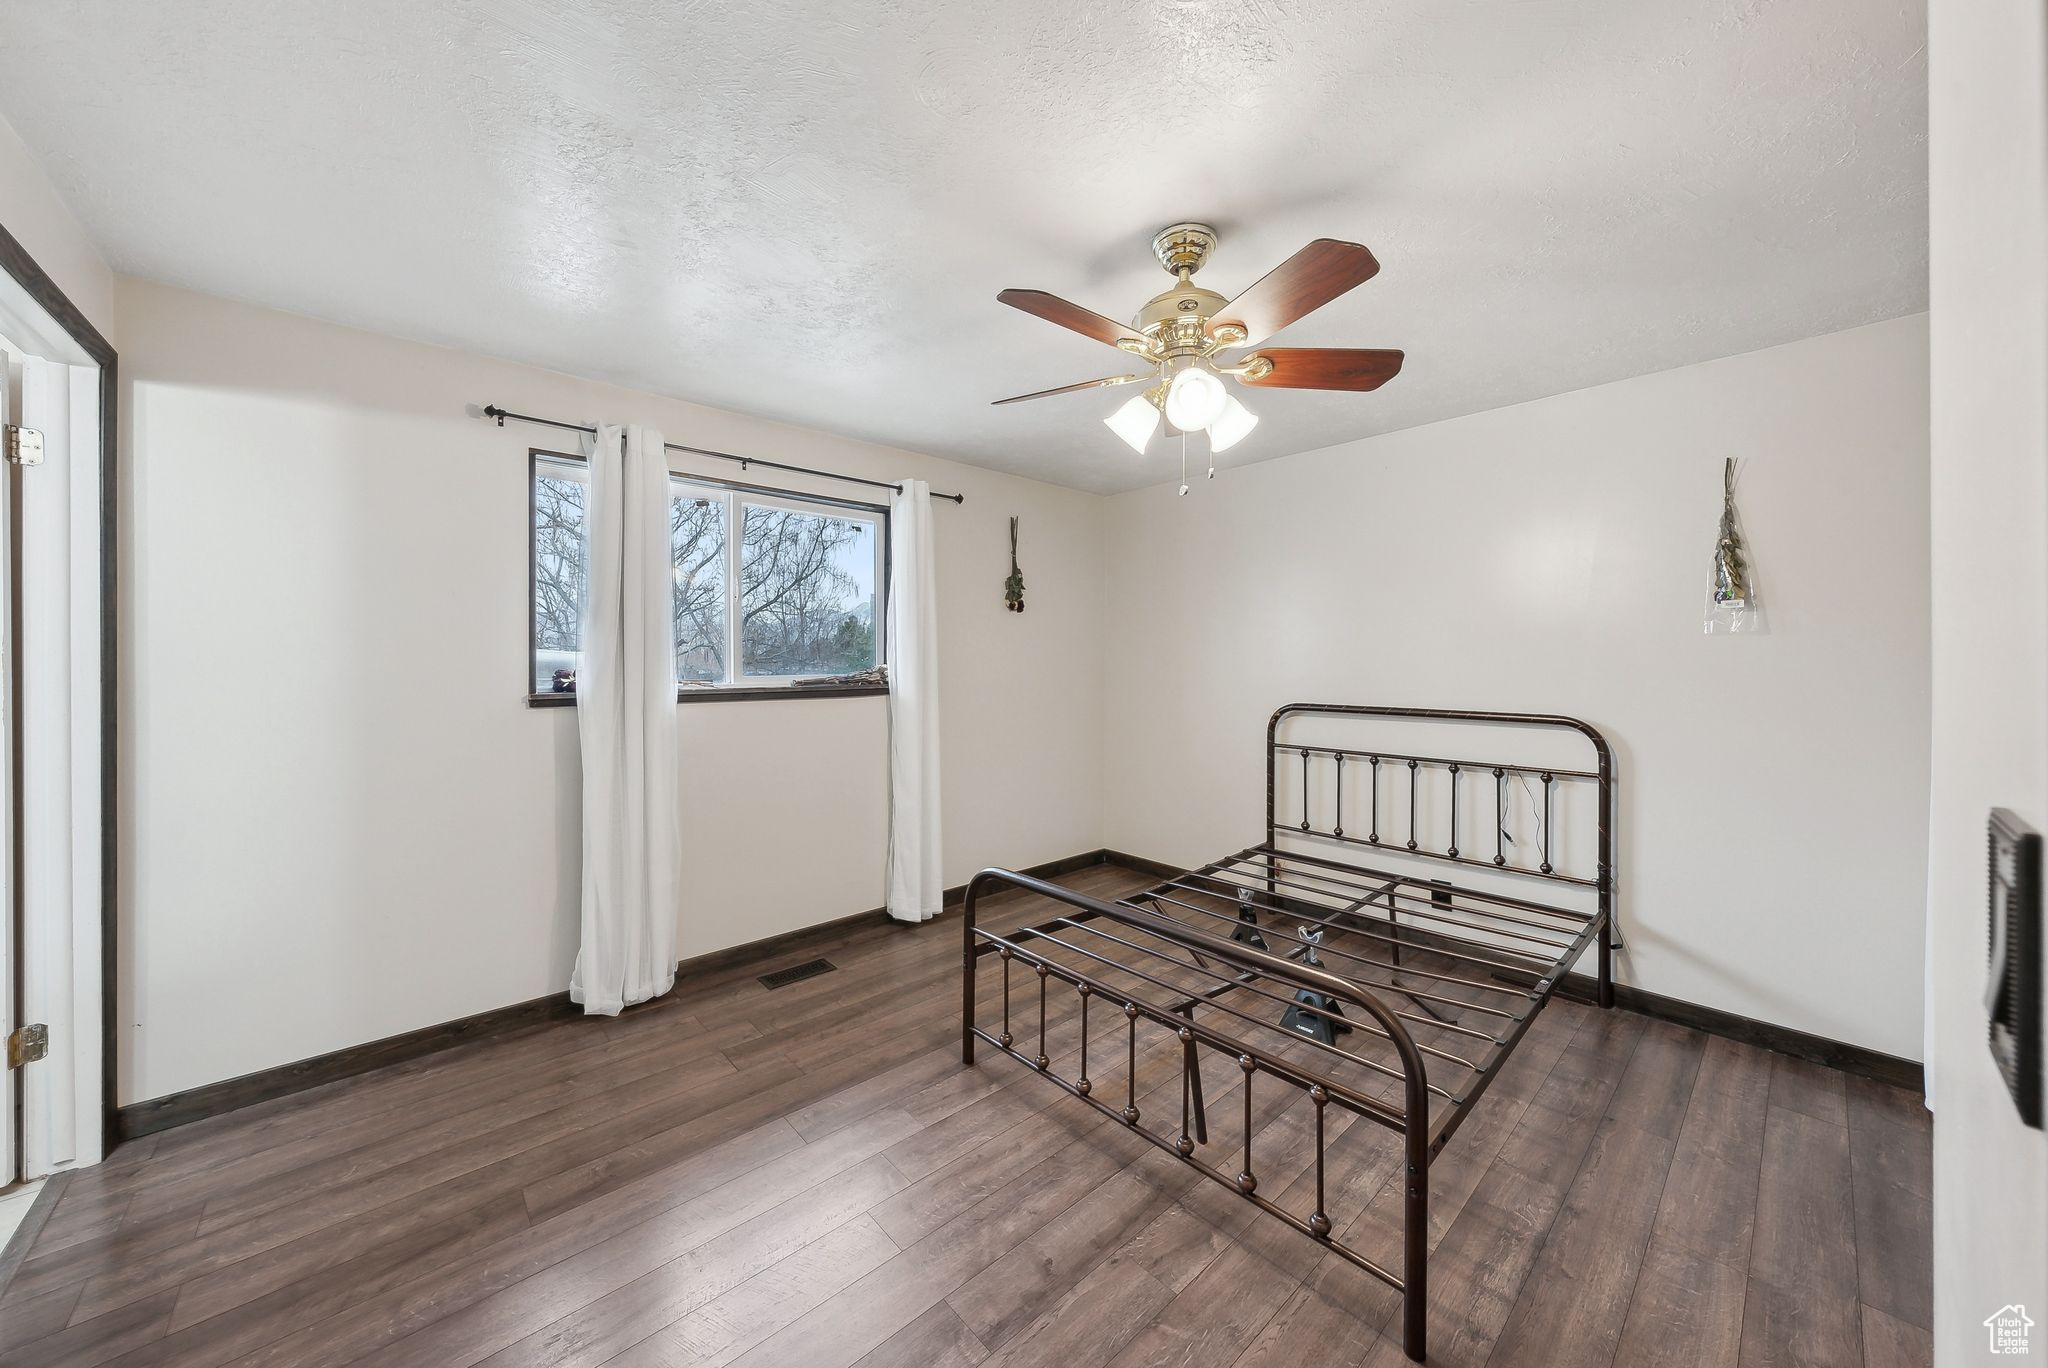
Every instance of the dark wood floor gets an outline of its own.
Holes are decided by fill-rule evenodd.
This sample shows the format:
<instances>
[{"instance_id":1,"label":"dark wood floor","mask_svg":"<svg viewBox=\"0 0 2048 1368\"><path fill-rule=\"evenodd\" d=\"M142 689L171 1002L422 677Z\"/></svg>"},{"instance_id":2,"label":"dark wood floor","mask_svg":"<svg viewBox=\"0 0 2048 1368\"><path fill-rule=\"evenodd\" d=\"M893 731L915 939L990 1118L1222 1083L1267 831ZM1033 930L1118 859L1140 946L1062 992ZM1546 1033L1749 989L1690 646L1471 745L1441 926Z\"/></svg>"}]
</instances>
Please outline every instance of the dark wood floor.
<instances>
[{"instance_id":1,"label":"dark wood floor","mask_svg":"<svg viewBox=\"0 0 2048 1368\"><path fill-rule=\"evenodd\" d=\"M0 1365L681 1365L1190 1365L1401 1364L1391 1292L997 1055L968 1070L957 1061L958 921L918 929L866 928L827 948L840 971L769 993L744 972L683 987L670 1002L616 1019L544 1026L145 1139L74 1178L0 1303ZM1504 1368L1813 1365L1876 1368L1929 1363L1929 1125L1912 1095L1646 1019L1558 1002L1549 1007L1433 1171L1432 1363ZM1390 1135L1363 1125L1332 1144L1333 1170L1359 1194L1369 1223L1384 1206ZM1103 896L1139 887L1140 877L1102 867L1068 881ZM1046 908L1011 899L989 921L1038 920ZM1301 1124L1285 1111L1262 1119L1261 1146Z\"/></svg>"}]
</instances>

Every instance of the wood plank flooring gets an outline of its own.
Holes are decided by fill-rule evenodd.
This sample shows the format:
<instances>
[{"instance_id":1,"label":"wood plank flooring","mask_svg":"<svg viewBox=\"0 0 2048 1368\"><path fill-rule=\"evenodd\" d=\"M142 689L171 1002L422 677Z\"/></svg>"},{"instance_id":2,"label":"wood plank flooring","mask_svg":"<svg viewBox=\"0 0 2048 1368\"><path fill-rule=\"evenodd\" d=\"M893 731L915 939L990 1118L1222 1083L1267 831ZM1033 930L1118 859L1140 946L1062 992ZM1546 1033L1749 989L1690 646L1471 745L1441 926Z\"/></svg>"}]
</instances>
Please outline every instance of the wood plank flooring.
<instances>
[{"instance_id":1,"label":"wood plank flooring","mask_svg":"<svg viewBox=\"0 0 2048 1368\"><path fill-rule=\"evenodd\" d=\"M143 1139L72 1179L0 1302L0 1366L614 1365L618 1368L713 1364L880 1368L1402 1365L1395 1294L992 1051L973 1069L958 1063L959 923L861 928L824 949L839 971L769 993L747 969L684 985L669 1001L615 1019L547 1024ZM1929 1121L1913 1096L1645 1018L1553 1002L1432 1171L1431 1362L1468 1368L1845 1365L1929 1364ZM1391 1257L1400 1236L1393 1136L1333 1112L1328 1180L1345 1239ZM1312 1183L1306 1109L1274 1093L1252 1099L1263 1194ZM1178 1059L1148 1046L1132 1078L1090 1056L1102 1086L1178 1109ZM1073 1011L1048 1006L1047 1053L1069 1060L1080 1045ZM1113 898L1150 880L1103 866L1065 882ZM1205 1069L1212 1118L1244 1114L1239 1080ZM985 912L992 926L1043 919L1047 904L1011 896Z\"/></svg>"}]
</instances>

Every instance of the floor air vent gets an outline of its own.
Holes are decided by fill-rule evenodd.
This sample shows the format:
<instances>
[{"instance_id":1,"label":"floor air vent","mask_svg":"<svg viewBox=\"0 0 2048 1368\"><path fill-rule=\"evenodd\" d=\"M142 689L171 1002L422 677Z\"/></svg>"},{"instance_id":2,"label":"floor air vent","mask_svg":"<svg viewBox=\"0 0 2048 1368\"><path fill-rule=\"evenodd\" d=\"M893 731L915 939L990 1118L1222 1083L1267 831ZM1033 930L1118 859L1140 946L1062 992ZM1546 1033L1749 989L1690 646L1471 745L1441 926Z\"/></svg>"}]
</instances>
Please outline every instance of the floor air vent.
<instances>
[{"instance_id":1,"label":"floor air vent","mask_svg":"<svg viewBox=\"0 0 2048 1368\"><path fill-rule=\"evenodd\" d=\"M759 977L759 982L767 989L775 989L832 971L837 967L828 960L819 958L791 966Z\"/></svg>"}]
</instances>

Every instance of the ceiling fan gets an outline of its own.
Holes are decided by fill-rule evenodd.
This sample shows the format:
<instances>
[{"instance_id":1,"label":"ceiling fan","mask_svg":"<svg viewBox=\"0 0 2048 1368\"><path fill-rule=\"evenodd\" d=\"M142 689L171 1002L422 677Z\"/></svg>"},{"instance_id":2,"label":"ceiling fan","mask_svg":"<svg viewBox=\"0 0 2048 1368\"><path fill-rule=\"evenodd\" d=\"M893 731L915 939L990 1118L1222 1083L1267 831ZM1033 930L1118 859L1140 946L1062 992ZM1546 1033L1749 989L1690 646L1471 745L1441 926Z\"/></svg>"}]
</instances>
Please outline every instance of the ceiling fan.
<instances>
[{"instance_id":1,"label":"ceiling fan","mask_svg":"<svg viewBox=\"0 0 2048 1368\"><path fill-rule=\"evenodd\" d=\"M1265 339L1372 277L1380 265L1363 245L1318 238L1232 300L1195 284L1192 279L1217 243L1216 230L1201 223L1179 223L1156 234L1153 253L1177 283L1146 303L1128 326L1040 290L1007 289L997 295L998 301L1123 350L1148 364L1144 371L1092 380L995 401L997 405L1147 381L1152 385L1102 421L1141 455L1163 422L1170 435L1206 430L1214 453L1241 442L1259 420L1224 385L1225 375L1252 387L1373 391L1398 373L1405 355L1399 350L1262 347ZM1222 353L1256 347L1233 361Z\"/></svg>"}]
</instances>

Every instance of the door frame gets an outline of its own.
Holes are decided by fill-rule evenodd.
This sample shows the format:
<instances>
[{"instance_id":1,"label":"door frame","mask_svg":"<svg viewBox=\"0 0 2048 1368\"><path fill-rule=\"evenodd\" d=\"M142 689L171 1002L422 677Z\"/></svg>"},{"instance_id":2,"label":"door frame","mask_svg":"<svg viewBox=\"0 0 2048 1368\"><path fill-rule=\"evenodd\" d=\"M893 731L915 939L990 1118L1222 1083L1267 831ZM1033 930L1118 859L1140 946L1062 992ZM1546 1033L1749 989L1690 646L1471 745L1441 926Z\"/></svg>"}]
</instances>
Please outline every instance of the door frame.
<instances>
[{"instance_id":1,"label":"door frame","mask_svg":"<svg viewBox=\"0 0 2048 1368\"><path fill-rule=\"evenodd\" d=\"M117 739L118 562L117 545L118 378L116 350L7 229L0 223L0 267L44 309L100 369L100 493L101 899L101 1127L104 1154L111 1154L118 1140L117 1119L118 872Z\"/></svg>"}]
</instances>

